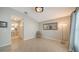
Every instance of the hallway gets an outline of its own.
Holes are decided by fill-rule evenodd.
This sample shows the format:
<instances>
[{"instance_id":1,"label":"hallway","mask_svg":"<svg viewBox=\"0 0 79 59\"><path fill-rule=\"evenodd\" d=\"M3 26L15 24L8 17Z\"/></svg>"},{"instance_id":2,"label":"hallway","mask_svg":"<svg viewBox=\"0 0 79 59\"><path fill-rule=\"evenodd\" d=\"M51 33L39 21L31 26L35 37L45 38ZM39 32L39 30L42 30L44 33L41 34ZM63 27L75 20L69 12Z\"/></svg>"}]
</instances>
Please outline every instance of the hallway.
<instances>
[{"instance_id":1,"label":"hallway","mask_svg":"<svg viewBox=\"0 0 79 59\"><path fill-rule=\"evenodd\" d=\"M67 52L67 47L59 42L54 40L42 39L36 39L24 40L26 41L19 39L17 40L13 40L13 42L11 46L7 46L0 48L0 51L11 52Z\"/></svg>"},{"instance_id":2,"label":"hallway","mask_svg":"<svg viewBox=\"0 0 79 59\"><path fill-rule=\"evenodd\" d=\"M70 34L71 20L71 16L72 12L76 11L75 10L75 6L74 8L72 7L49 7L51 8L47 7L5 7L0 9L1 21L0 34L1 32L0 37L0 51L3 52L1 51L6 52L4 51L8 52L12 52L10 51L17 52L67 52L69 48L68 49L68 45L70 40ZM35 10L41 11L40 13ZM36 39L40 37L42 39ZM37 35L37 32L40 32L40 34L38 33ZM62 44L65 43L67 44ZM25 40L22 40L23 39Z\"/></svg>"}]
</instances>

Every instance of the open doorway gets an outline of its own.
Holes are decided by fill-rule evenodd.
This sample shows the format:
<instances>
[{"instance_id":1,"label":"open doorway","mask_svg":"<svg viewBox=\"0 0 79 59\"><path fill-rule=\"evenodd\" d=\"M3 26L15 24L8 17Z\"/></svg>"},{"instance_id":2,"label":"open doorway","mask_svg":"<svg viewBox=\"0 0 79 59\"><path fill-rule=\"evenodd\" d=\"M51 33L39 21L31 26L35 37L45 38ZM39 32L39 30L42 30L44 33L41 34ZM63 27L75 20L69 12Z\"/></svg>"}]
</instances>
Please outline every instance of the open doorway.
<instances>
[{"instance_id":1,"label":"open doorway","mask_svg":"<svg viewBox=\"0 0 79 59\"><path fill-rule=\"evenodd\" d=\"M11 21L11 41L14 45L15 44L23 40L24 38L24 34L23 36L24 32L24 25L23 18L21 17L16 16L12 16Z\"/></svg>"}]
</instances>

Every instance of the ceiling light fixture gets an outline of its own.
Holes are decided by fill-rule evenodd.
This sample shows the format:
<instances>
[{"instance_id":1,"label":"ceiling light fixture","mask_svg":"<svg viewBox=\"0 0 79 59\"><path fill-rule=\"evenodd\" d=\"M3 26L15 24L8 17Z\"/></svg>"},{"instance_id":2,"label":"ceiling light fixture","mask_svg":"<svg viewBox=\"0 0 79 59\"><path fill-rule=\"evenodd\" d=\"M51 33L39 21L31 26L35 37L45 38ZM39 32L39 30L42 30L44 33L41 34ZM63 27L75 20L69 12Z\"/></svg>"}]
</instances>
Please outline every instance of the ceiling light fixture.
<instances>
[{"instance_id":1,"label":"ceiling light fixture","mask_svg":"<svg viewBox=\"0 0 79 59\"><path fill-rule=\"evenodd\" d=\"M39 13L43 12L44 8L42 7L35 7L35 11Z\"/></svg>"}]
</instances>

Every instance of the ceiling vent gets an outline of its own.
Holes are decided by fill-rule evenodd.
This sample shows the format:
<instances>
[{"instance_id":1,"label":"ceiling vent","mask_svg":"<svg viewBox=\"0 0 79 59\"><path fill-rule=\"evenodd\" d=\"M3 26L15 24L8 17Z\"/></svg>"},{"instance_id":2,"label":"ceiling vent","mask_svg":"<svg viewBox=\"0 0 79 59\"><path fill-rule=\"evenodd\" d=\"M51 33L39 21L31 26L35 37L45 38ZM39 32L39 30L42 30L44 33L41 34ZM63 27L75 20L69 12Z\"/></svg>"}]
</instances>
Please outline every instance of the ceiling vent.
<instances>
[{"instance_id":1,"label":"ceiling vent","mask_svg":"<svg viewBox=\"0 0 79 59\"><path fill-rule=\"evenodd\" d=\"M24 13L25 14L27 14L26 10Z\"/></svg>"}]
</instances>

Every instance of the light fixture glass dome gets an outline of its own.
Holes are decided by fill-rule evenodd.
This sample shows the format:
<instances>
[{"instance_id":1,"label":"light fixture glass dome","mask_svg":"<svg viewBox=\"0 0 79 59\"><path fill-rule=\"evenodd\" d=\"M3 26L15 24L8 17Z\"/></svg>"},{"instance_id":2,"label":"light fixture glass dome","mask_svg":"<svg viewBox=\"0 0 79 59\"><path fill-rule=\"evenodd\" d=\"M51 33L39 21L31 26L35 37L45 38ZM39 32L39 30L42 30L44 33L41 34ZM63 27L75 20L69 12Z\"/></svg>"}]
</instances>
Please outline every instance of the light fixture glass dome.
<instances>
[{"instance_id":1,"label":"light fixture glass dome","mask_svg":"<svg viewBox=\"0 0 79 59\"><path fill-rule=\"evenodd\" d=\"M43 7L35 7L35 11L39 13L43 12Z\"/></svg>"}]
</instances>

